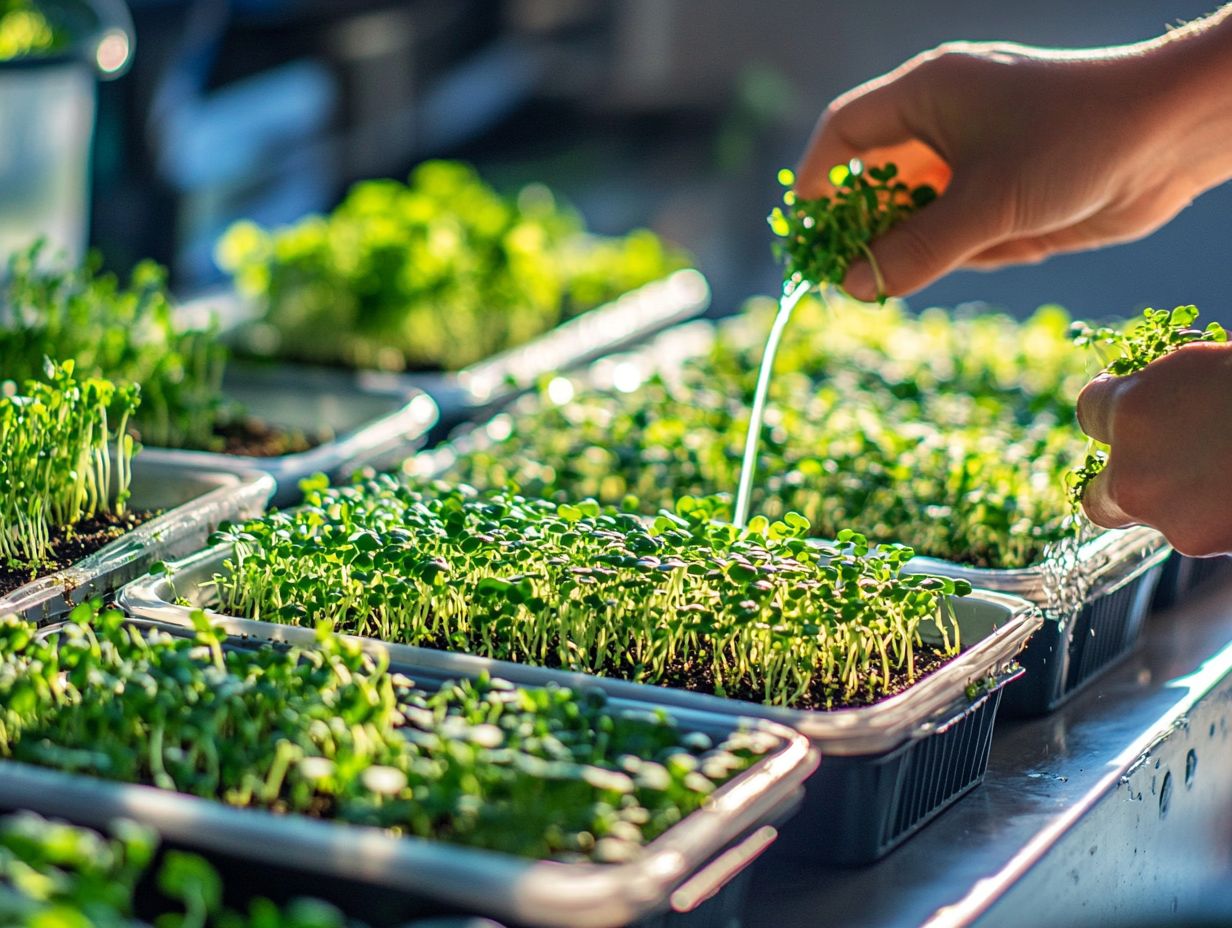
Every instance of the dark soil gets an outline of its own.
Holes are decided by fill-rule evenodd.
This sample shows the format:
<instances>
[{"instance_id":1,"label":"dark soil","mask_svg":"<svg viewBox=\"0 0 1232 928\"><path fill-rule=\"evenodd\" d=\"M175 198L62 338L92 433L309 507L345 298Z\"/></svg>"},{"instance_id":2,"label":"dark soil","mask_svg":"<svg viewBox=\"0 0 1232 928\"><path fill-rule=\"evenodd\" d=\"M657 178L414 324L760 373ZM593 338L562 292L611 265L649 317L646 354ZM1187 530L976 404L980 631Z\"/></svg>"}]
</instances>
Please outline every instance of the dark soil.
<instances>
[{"instance_id":1,"label":"dark soil","mask_svg":"<svg viewBox=\"0 0 1232 928\"><path fill-rule=\"evenodd\" d=\"M0 565L0 595L5 595L34 580L71 565L154 517L157 512L128 511L121 518L109 513L100 514L93 519L78 523L69 534L57 529L52 536L52 556L36 569L19 566Z\"/></svg>"},{"instance_id":2,"label":"dark soil","mask_svg":"<svg viewBox=\"0 0 1232 928\"><path fill-rule=\"evenodd\" d=\"M915 671L914 679L909 680L905 671L891 672L889 688L882 686L879 677L873 681L877 687L866 686L850 698L840 699L838 694L826 691L820 684L788 708L825 711L874 705L905 691L949 662L954 658L926 645L914 649ZM696 660L692 662L679 661L668 666L665 678L655 685L709 695L717 695L709 661ZM748 683L727 681L722 697L761 704L765 702L764 691ZM418 646L449 651L478 654L477 650L461 642L440 636L433 640L414 642ZM637 676L635 667L607 666L597 675L613 679L632 680ZM552 669L568 669L550 659L541 665ZM363 633L347 629L351 633Z\"/></svg>"},{"instance_id":3,"label":"dark soil","mask_svg":"<svg viewBox=\"0 0 1232 928\"><path fill-rule=\"evenodd\" d=\"M323 443L327 438L321 435L312 436L300 430L284 429L251 417L240 419L216 425L215 433L223 442L220 452L227 454L266 458L307 451Z\"/></svg>"},{"instance_id":4,"label":"dark soil","mask_svg":"<svg viewBox=\"0 0 1232 928\"><path fill-rule=\"evenodd\" d=\"M899 694L946 664L953 657L929 648L919 648L914 651L916 674L910 681L905 671L891 672L889 688L882 687L880 679L876 680L876 690L867 687L848 699L842 700L835 693L827 693L819 684L789 708L805 710L828 710L869 706ZM662 685L717 696L709 664L700 666L680 663L669 667L668 678ZM744 683L727 682L722 696L757 703L764 703L764 691ZM624 677L628 674L616 673L610 675Z\"/></svg>"}]
</instances>

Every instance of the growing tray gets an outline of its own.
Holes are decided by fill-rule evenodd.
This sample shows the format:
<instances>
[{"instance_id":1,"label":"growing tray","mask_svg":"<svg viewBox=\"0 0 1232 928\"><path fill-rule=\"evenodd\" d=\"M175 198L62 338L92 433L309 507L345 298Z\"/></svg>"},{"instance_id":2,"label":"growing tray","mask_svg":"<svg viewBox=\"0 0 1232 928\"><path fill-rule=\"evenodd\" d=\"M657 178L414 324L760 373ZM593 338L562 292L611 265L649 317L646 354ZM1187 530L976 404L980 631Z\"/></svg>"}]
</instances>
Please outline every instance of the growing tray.
<instances>
[{"instance_id":1,"label":"growing tray","mask_svg":"<svg viewBox=\"0 0 1232 928\"><path fill-rule=\"evenodd\" d=\"M155 827L168 845L205 852L228 880L247 877L252 892L278 896L310 895L326 899L377 926L425 916L489 916L530 928L610 928L631 924L723 928L744 886L736 877L776 838L776 827L799 802L800 785L817 764L817 756L804 737L781 725L756 719L751 724L774 735L779 743L772 752L714 792L712 800L651 842L637 860L619 864L569 863L536 860L424 839L393 836L380 829L247 809L146 786L117 783L10 761L0 761L0 807L28 809L98 828L120 816ZM391 650L391 668L428 687L477 673L478 665L437 667L419 660L427 651ZM730 717L678 708L670 713L682 727L723 737L738 727ZM642 700L613 699L613 708L645 712L654 708ZM226 647L268 646L232 636ZM147 628L159 624L132 620L134 626Z\"/></svg>"},{"instance_id":2,"label":"growing tray","mask_svg":"<svg viewBox=\"0 0 1232 928\"><path fill-rule=\"evenodd\" d=\"M1221 556L1206 558L1196 558L1182 555L1174 551L1164 565L1152 605L1156 609L1165 609L1184 601L1190 595L1232 578L1232 556Z\"/></svg>"},{"instance_id":3,"label":"growing tray","mask_svg":"<svg viewBox=\"0 0 1232 928\"><path fill-rule=\"evenodd\" d=\"M138 510L162 510L162 513L68 567L34 580L0 597L0 615L17 614L30 621L45 622L66 615L76 604L96 596L108 597L132 579L145 573L153 562L177 558L200 548L221 522L255 517L263 512L274 489L274 479L262 473L214 473L203 471L184 471L164 463L148 460L143 453L133 459L130 508Z\"/></svg>"},{"instance_id":4,"label":"growing tray","mask_svg":"<svg viewBox=\"0 0 1232 928\"><path fill-rule=\"evenodd\" d=\"M1025 677L1007 690L1004 699L1007 711L1022 718L1049 713L1135 647L1169 550L1165 538L1150 528L1137 527L1103 533L1082 546L1066 580L1066 592L1049 594L1057 586L1042 567L1019 569L983 569L940 559L920 557L912 561L913 570L967 579L978 589L996 591L1023 597L1043 609L1046 621L1021 657ZM715 341L715 323L695 320L668 330L638 349L592 364L581 377L589 388L629 390L655 373L669 374L686 359L703 355ZM500 417L459 432L447 442L422 452L403 463L403 471L419 477L433 477L446 471L458 455L490 448L506 428ZM1185 591L1232 561L1228 558L1181 569L1180 580ZM527 397L507 411L511 419L536 407L538 398Z\"/></svg>"},{"instance_id":5,"label":"growing tray","mask_svg":"<svg viewBox=\"0 0 1232 928\"><path fill-rule=\"evenodd\" d=\"M1007 711L1016 716L1037 716L1053 710L1134 649L1138 641L1158 583L1171 550L1164 537L1152 529L1140 527L1103 532L1079 547L1075 565L1057 575L1040 566L1009 570L974 568L938 559L920 557L912 560L908 569L965 579L977 586L1020 596L1039 606L1045 620L1040 631L1034 635L1020 658L1025 671L1023 679L1007 690L1004 699Z\"/></svg>"},{"instance_id":6,"label":"growing tray","mask_svg":"<svg viewBox=\"0 0 1232 928\"><path fill-rule=\"evenodd\" d=\"M234 363L229 365L222 392L228 399L237 401L254 418L278 427L318 435L322 430L336 437L306 451L269 458L179 449L145 448L141 456L145 461L187 470L234 472L262 471L273 477L277 486L272 502L280 507L300 501L299 480L320 472L339 482L361 467L381 468L395 463L424 441L437 419L436 406L429 396L393 375L322 368Z\"/></svg>"},{"instance_id":7,"label":"growing tray","mask_svg":"<svg viewBox=\"0 0 1232 928\"><path fill-rule=\"evenodd\" d=\"M710 289L702 273L687 268L636 289L604 305L582 313L529 342L493 356L455 373L431 372L389 375L388 382L426 392L438 406L439 416L428 441L435 442L463 423L480 418L533 389L542 377L572 369L638 343L676 323L698 316L709 307ZM256 317L256 311L232 291L222 290L193 299L179 307L178 316L187 324L203 326L216 315L224 332Z\"/></svg>"},{"instance_id":8,"label":"growing tray","mask_svg":"<svg viewBox=\"0 0 1232 928\"><path fill-rule=\"evenodd\" d=\"M805 734L826 760L809 783L805 806L783 839L795 853L828 863L855 865L869 862L889 852L983 779L1001 689L1021 672L1015 659L1042 618L1028 601L998 592L982 592L953 601L966 651L906 691L873 706L824 712L786 709L686 691L364 639L364 646L445 675L470 674L485 670L519 684L540 685L553 681L570 686L598 686L612 697L646 701L672 708L775 720ZM120 603L134 616L178 626L188 625L190 608L201 607L230 634L306 645L313 640L314 630L225 616L208 608L214 603L211 581L232 551L220 545L170 565L165 574L143 578L123 589ZM181 597L192 606L176 605Z\"/></svg>"}]
</instances>

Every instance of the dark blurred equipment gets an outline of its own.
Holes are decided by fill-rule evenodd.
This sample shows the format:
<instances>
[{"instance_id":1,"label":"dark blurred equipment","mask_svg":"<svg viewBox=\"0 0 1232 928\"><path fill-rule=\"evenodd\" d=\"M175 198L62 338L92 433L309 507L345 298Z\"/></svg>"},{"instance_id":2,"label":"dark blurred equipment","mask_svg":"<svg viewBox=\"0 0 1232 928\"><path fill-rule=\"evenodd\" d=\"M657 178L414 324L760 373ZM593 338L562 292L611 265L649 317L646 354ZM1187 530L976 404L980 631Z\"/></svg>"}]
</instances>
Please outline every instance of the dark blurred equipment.
<instances>
[{"instance_id":1,"label":"dark blurred equipment","mask_svg":"<svg viewBox=\"0 0 1232 928\"><path fill-rule=\"evenodd\" d=\"M210 255L214 240L231 221L245 216L264 223L288 222L311 210L329 208L349 183L364 176L401 174L422 157L464 142L505 116L535 90L540 72L530 51L499 31L501 5L474 0L134 0L134 13L143 47L130 78L106 97L100 122L94 240L117 267L147 254L172 265L180 284L201 283L215 274Z\"/></svg>"},{"instance_id":2,"label":"dark blurred equipment","mask_svg":"<svg viewBox=\"0 0 1232 928\"><path fill-rule=\"evenodd\" d=\"M53 52L29 54L0 61L0 213L0 252L6 253L26 247L35 236L45 237L52 249L76 258L85 247L88 209L90 151L97 81L119 77L128 67L133 45L133 26L123 0L42 0L31 8L64 37L64 46Z\"/></svg>"}]
</instances>

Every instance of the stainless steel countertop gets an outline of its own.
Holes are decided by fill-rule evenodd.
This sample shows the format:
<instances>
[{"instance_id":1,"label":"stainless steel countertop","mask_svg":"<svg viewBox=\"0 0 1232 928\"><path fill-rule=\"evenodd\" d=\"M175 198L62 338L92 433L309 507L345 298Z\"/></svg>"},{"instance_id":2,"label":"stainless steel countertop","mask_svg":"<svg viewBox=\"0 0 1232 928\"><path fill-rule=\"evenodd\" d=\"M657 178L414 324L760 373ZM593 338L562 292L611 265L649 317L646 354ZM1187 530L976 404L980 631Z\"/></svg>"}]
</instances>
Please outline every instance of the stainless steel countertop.
<instances>
[{"instance_id":1,"label":"stainless steel countertop","mask_svg":"<svg viewBox=\"0 0 1232 928\"><path fill-rule=\"evenodd\" d=\"M827 925L865 926L1142 925L1213 914L1232 924L1232 891L1218 888L1232 879L1232 583L1218 582L1176 608L1151 615L1140 649L1052 716L1027 722L999 719L986 781L905 845L874 866L855 870L828 869L770 856L758 863L748 899L745 924L749 928Z\"/></svg>"}]
</instances>

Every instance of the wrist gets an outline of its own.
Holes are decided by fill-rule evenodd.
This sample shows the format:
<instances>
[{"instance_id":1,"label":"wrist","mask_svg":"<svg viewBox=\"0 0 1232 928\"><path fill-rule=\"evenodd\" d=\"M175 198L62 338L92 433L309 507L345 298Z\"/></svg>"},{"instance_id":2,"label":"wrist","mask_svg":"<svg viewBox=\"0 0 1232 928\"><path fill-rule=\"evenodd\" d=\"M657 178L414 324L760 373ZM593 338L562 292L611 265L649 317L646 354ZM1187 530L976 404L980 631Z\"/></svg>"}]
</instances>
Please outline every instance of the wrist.
<instances>
[{"instance_id":1,"label":"wrist","mask_svg":"<svg viewBox=\"0 0 1232 928\"><path fill-rule=\"evenodd\" d=\"M1161 159L1173 162L1173 168L1193 197L1232 178L1232 18L1232 4L1209 17L1177 29L1142 46L1143 71L1129 90L1146 107L1148 124L1157 125L1161 131L1153 137Z\"/></svg>"}]
</instances>

